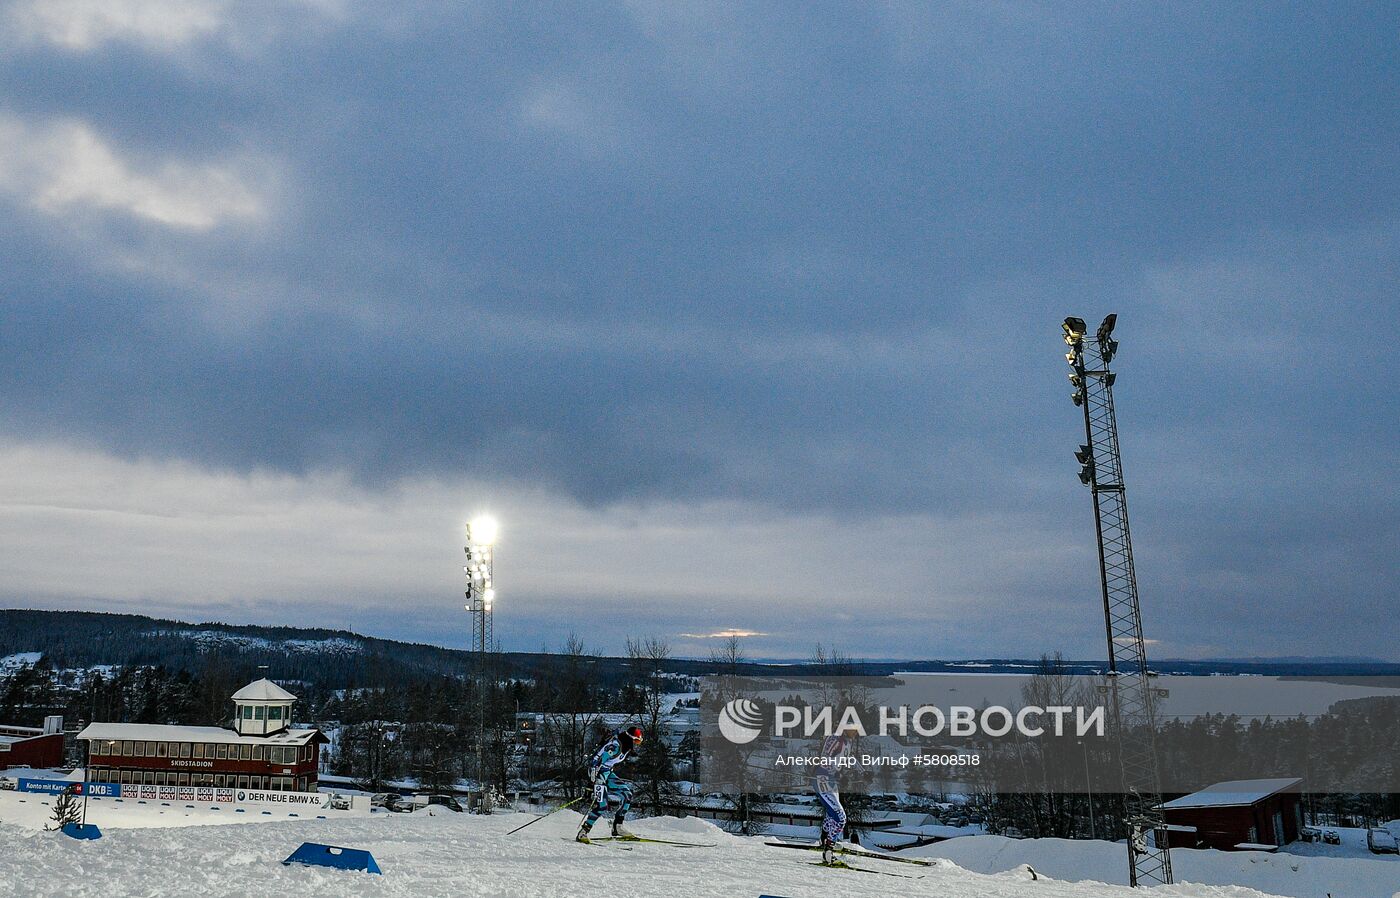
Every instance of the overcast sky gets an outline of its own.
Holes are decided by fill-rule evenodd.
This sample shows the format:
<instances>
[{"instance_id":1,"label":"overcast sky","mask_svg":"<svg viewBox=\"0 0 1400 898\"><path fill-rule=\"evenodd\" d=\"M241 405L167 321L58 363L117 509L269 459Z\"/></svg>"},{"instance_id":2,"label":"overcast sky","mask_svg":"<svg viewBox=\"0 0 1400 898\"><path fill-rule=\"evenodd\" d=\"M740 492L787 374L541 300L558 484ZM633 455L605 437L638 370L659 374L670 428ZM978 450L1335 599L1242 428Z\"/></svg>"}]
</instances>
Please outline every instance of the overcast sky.
<instances>
[{"instance_id":1,"label":"overcast sky","mask_svg":"<svg viewBox=\"0 0 1400 898\"><path fill-rule=\"evenodd\" d=\"M818 640L866 657L1099 656L1104 652L1090 501L1071 454L1081 438L1058 322L1119 313L1118 408L1147 631L1157 656L1366 655L1400 661L1394 628L1400 535L1400 313L1400 8L1393 4L698 4L651 2L558 4L19 0L0 4L0 596L6 606L142 612L180 619L344 627L393 638L465 645L461 521L485 510L501 519L496 630L506 649L556 647L572 629L596 650L618 651L627 635L662 635L682 654L705 655L720 632L744 631L753 656L805 656Z\"/></svg>"}]
</instances>

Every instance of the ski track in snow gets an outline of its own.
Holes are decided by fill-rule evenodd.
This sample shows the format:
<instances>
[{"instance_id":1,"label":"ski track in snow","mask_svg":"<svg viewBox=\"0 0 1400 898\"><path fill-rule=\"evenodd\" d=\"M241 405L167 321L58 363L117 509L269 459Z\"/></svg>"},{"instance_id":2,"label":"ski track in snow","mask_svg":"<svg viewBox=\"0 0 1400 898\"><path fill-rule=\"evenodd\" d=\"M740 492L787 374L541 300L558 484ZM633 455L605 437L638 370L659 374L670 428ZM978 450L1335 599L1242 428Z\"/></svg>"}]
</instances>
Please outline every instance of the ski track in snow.
<instances>
[{"instance_id":1,"label":"ski track in snow","mask_svg":"<svg viewBox=\"0 0 1400 898\"><path fill-rule=\"evenodd\" d=\"M698 819L642 819L633 824L640 835L717 843L716 849L637 844L630 851L603 844L588 847L571 841L580 817L571 811L560 812L510 837L506 832L531 818L514 812L488 817L420 811L411 815L362 815L323 820L248 821L248 825L106 829L102 839L89 842L0 822L0 897L61 895L71 898L280 895L430 898L440 896L512 896L548 898L589 894L715 898L772 895L788 898L869 898L877 895L952 898L1142 898L1144 892L1092 882L1033 881L1024 868L990 875L969 872L944 859L929 870L865 859L856 863L900 873L924 874L922 879L899 879L813 867L807 853L763 847L762 839L731 836ZM305 840L370 850L385 873L381 876L279 863ZM1151 891L1162 898L1256 898L1264 893L1240 886L1178 885ZM90 810L90 821L102 825L102 810Z\"/></svg>"}]
</instances>

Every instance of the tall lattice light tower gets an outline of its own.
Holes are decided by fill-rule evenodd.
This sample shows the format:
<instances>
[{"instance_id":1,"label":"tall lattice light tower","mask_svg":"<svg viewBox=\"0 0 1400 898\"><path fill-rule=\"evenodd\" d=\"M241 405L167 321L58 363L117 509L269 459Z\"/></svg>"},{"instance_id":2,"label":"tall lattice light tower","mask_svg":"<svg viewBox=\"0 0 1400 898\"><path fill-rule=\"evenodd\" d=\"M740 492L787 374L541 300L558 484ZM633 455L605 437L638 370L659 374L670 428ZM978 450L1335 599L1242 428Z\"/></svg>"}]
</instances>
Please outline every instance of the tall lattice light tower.
<instances>
[{"instance_id":1,"label":"tall lattice light tower","mask_svg":"<svg viewBox=\"0 0 1400 898\"><path fill-rule=\"evenodd\" d=\"M464 571L468 578L466 610L472 615L476 697L476 777L480 794L478 809L481 813L490 813L491 809L485 764L485 746L490 685L489 680L489 654L493 647L493 610L496 593L494 585L494 554L499 526L492 517L477 517L466 525L465 549L467 560Z\"/></svg>"},{"instance_id":2,"label":"tall lattice light tower","mask_svg":"<svg viewBox=\"0 0 1400 898\"><path fill-rule=\"evenodd\" d=\"M1117 377L1109 368L1119 346L1112 336L1117 316L1110 314L1089 340L1083 319L1067 317L1062 326L1068 349L1074 403L1083 410L1086 441L1075 454L1081 465L1079 479L1092 493L1109 658L1108 687L1111 717L1118 744L1127 813L1130 882L1133 886L1173 882L1161 802L1155 742L1155 703L1158 697L1147 662L1133 558L1112 388Z\"/></svg>"}]
</instances>

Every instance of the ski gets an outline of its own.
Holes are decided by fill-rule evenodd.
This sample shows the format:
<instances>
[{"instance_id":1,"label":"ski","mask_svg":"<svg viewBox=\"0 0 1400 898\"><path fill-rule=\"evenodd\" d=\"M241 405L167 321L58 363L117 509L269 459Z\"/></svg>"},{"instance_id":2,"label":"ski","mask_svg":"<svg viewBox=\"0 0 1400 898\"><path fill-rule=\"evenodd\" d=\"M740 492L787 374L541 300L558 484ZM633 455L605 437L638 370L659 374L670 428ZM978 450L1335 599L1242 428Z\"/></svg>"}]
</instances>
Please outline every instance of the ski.
<instances>
[{"instance_id":1,"label":"ski","mask_svg":"<svg viewBox=\"0 0 1400 898\"><path fill-rule=\"evenodd\" d=\"M697 843L642 837L599 837L591 841L604 841L658 844L692 848L709 848L718 847L713 843Z\"/></svg>"},{"instance_id":2,"label":"ski","mask_svg":"<svg viewBox=\"0 0 1400 898\"><path fill-rule=\"evenodd\" d=\"M613 840L607 838L591 839L587 842L580 842L574 838L565 838L564 841L571 842L577 844L594 845L600 847L614 847L623 850L632 850L632 846L619 844L610 845L602 844Z\"/></svg>"},{"instance_id":3,"label":"ski","mask_svg":"<svg viewBox=\"0 0 1400 898\"><path fill-rule=\"evenodd\" d=\"M810 862L810 865L829 869L888 876L909 879L918 879L923 877L855 866L839 861L829 864L820 861Z\"/></svg>"},{"instance_id":4,"label":"ski","mask_svg":"<svg viewBox=\"0 0 1400 898\"><path fill-rule=\"evenodd\" d=\"M836 853L879 860L896 862L919 866L930 867L936 866L936 862L925 860L892 856L861 849L841 846L835 849ZM775 847L815 851L821 851L820 843L802 843L778 841L766 841L764 844L770 847Z\"/></svg>"}]
</instances>

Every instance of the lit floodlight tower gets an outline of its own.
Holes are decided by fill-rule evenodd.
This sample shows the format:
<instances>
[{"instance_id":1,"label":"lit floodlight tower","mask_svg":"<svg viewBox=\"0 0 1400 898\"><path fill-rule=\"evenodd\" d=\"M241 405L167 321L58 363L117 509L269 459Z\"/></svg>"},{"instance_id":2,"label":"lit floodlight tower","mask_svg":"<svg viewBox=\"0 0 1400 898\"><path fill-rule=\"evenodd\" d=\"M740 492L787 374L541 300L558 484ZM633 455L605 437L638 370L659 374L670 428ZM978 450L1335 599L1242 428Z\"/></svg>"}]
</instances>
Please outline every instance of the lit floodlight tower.
<instances>
[{"instance_id":1,"label":"lit floodlight tower","mask_svg":"<svg viewBox=\"0 0 1400 898\"><path fill-rule=\"evenodd\" d=\"M1161 802L1154 734L1157 692L1150 680L1133 559L1112 388L1117 376L1108 369L1120 345L1112 337L1117 315L1109 314L1089 340L1084 319L1069 317L1062 323L1075 405L1082 408L1086 440L1074 454L1080 465L1079 481L1091 489L1099 557L1099 568L1109 653L1109 705L1120 758L1127 813L1130 884L1135 886L1173 881Z\"/></svg>"},{"instance_id":2,"label":"lit floodlight tower","mask_svg":"<svg viewBox=\"0 0 1400 898\"><path fill-rule=\"evenodd\" d=\"M491 618L495 597L495 591L493 578L494 548L498 533L498 525L493 517L477 517L466 525L466 540L465 551L468 562L463 569L468 578L466 610L476 615L473 626L473 649L483 655L490 649L493 638Z\"/></svg>"},{"instance_id":3,"label":"lit floodlight tower","mask_svg":"<svg viewBox=\"0 0 1400 898\"><path fill-rule=\"evenodd\" d=\"M498 533L498 525L494 518L483 516L475 518L466 525L465 551L468 562L463 569L468 578L466 610L473 616L473 646L476 664L477 708L476 776L480 792L478 810L484 814L491 811L484 760L488 694L488 657L493 644L493 611L496 594L494 583L494 551Z\"/></svg>"}]
</instances>

